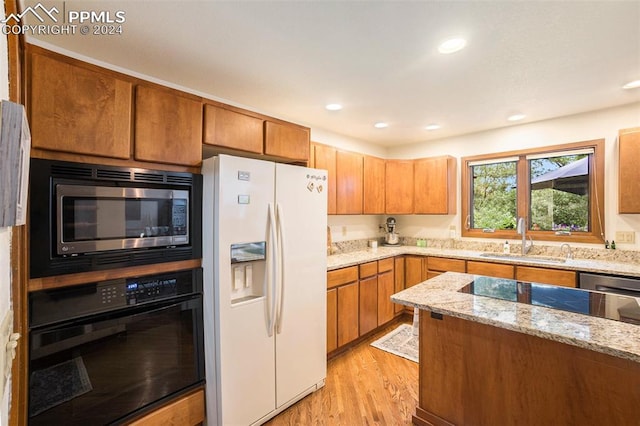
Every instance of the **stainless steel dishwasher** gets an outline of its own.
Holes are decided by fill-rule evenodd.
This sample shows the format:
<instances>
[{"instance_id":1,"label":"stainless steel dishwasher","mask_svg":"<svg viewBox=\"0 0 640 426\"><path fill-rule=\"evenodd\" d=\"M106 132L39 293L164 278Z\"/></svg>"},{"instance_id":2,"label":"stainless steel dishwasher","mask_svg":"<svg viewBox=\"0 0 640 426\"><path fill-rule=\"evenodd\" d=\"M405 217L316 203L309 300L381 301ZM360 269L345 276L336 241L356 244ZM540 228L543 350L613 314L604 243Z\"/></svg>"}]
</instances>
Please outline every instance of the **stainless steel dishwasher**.
<instances>
[{"instance_id":1,"label":"stainless steel dishwasher","mask_svg":"<svg viewBox=\"0 0 640 426\"><path fill-rule=\"evenodd\" d=\"M603 306L599 308L609 313L608 318L618 319L624 322L640 325L640 278L612 276L586 273L580 273L579 276L580 289L593 290L611 295L611 297L600 299ZM598 298L592 295L589 300L597 300Z\"/></svg>"},{"instance_id":2,"label":"stainless steel dishwasher","mask_svg":"<svg viewBox=\"0 0 640 426\"><path fill-rule=\"evenodd\" d=\"M601 275L588 273L579 273L579 285L581 289L594 290L640 298L640 278Z\"/></svg>"}]
</instances>

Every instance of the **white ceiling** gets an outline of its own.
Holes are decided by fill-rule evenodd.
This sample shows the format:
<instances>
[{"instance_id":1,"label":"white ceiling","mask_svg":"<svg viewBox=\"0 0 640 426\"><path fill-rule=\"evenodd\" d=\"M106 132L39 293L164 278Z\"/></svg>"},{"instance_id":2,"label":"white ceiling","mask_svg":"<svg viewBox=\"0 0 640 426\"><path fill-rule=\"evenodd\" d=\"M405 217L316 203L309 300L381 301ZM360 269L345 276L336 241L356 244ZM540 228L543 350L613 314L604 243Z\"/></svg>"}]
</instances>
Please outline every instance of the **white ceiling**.
<instances>
[{"instance_id":1,"label":"white ceiling","mask_svg":"<svg viewBox=\"0 0 640 426\"><path fill-rule=\"evenodd\" d=\"M222 1L75 1L42 1L44 6L59 5L60 10L124 11L123 35L76 35L27 36L27 40L66 50L203 93L218 99L274 116L384 146L414 143L511 125L505 118L516 111L526 114L525 123L640 101L640 89L622 90L621 85L640 78L640 1L549 1ZM450 36L464 36L468 41L466 49L448 56L437 53L437 44ZM333 101L344 105L343 111L329 112L323 107ZM387 129L374 129L373 124L379 120L390 123ZM443 126L434 132L423 129L430 122Z\"/></svg>"}]
</instances>

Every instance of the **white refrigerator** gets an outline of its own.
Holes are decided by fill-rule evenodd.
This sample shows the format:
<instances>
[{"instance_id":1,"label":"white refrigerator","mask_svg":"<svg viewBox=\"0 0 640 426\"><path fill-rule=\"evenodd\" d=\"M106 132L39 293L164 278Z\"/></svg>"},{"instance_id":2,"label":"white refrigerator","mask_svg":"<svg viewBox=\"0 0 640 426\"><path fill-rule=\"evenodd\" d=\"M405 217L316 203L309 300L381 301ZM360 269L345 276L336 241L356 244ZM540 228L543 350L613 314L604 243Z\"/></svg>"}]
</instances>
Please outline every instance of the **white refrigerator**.
<instances>
[{"instance_id":1,"label":"white refrigerator","mask_svg":"<svg viewBox=\"0 0 640 426\"><path fill-rule=\"evenodd\" d=\"M326 375L326 279L327 179L326 171L259 160L220 155L203 161L204 192L203 207L203 242L206 403L208 425L243 426L263 423L307 395L323 386Z\"/></svg>"}]
</instances>

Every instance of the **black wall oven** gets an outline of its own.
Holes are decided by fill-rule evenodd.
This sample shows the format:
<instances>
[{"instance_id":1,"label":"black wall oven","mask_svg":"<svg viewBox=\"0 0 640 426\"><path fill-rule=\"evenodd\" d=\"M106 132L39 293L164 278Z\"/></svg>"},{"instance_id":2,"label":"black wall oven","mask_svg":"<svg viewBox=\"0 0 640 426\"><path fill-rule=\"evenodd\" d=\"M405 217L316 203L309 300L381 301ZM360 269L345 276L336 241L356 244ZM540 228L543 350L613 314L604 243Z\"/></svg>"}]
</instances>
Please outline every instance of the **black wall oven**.
<instances>
[{"instance_id":1,"label":"black wall oven","mask_svg":"<svg viewBox=\"0 0 640 426\"><path fill-rule=\"evenodd\" d=\"M202 177L197 174L104 166L37 159L32 159L30 170L31 177L30 194L30 274L32 278L162 262L201 258L201 215Z\"/></svg>"},{"instance_id":2,"label":"black wall oven","mask_svg":"<svg viewBox=\"0 0 640 426\"><path fill-rule=\"evenodd\" d=\"M95 425L120 424L158 406L167 400L204 384L202 296L202 269L198 268L159 275L114 280L58 289L30 293L29 406L29 425Z\"/></svg>"}]
</instances>

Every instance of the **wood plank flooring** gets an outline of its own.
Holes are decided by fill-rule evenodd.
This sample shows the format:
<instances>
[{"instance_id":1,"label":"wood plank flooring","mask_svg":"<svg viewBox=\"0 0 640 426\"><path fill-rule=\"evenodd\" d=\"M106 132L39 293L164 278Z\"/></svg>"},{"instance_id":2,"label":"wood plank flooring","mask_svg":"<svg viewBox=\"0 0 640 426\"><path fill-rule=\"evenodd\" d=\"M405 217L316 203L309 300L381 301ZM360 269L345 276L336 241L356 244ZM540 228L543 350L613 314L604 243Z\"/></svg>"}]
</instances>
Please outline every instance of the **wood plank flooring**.
<instances>
[{"instance_id":1,"label":"wood plank flooring","mask_svg":"<svg viewBox=\"0 0 640 426\"><path fill-rule=\"evenodd\" d=\"M397 327L400 323L394 323L372 337L328 362L326 385L277 416L265 424L269 426L296 425L411 425L411 417L415 412L418 395L418 364L400 357L370 346L370 343Z\"/></svg>"}]
</instances>

